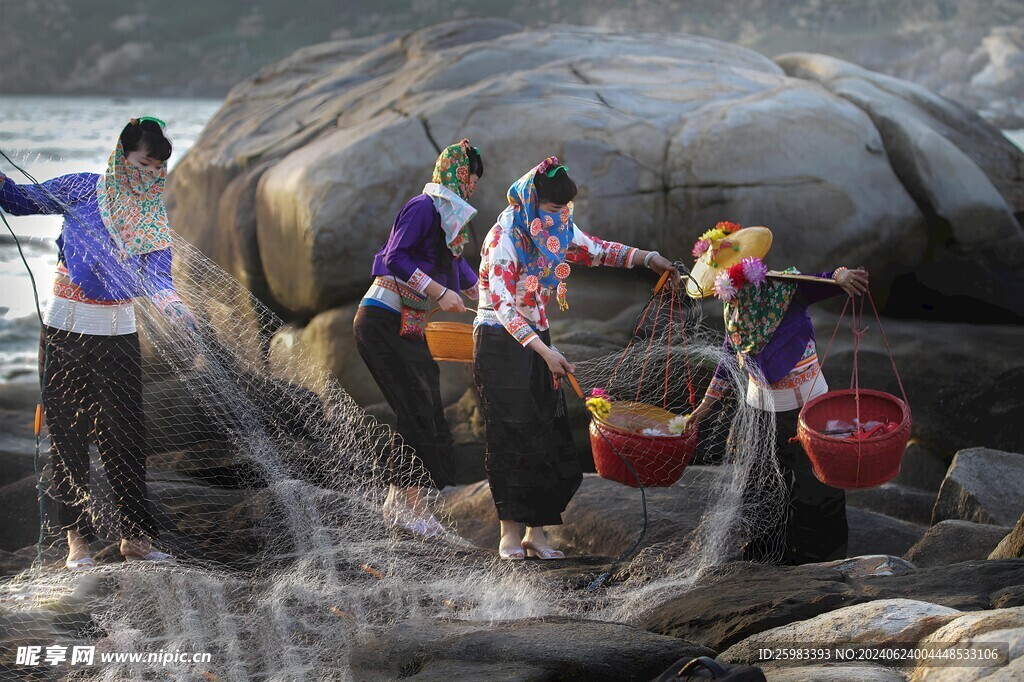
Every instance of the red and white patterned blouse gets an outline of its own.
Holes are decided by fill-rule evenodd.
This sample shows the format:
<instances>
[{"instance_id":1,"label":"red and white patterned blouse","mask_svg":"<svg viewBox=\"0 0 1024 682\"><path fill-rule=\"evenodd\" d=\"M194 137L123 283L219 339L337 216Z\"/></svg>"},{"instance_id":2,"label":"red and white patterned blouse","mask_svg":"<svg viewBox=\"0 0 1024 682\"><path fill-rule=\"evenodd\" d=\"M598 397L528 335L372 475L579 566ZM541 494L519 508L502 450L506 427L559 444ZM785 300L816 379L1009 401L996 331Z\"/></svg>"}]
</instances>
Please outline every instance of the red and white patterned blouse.
<instances>
[{"instance_id":1,"label":"red and white patterned blouse","mask_svg":"<svg viewBox=\"0 0 1024 682\"><path fill-rule=\"evenodd\" d=\"M554 292L552 288L540 287L528 277L520 277L521 269L510 231L496 223L487 234L481 254L482 258L479 273L479 309L474 325L502 326L524 346L528 345L539 332L548 329L546 305ZM573 226L574 233L565 257L566 263L558 266L569 268L569 263L590 266L632 267L636 248L594 237Z\"/></svg>"}]
</instances>

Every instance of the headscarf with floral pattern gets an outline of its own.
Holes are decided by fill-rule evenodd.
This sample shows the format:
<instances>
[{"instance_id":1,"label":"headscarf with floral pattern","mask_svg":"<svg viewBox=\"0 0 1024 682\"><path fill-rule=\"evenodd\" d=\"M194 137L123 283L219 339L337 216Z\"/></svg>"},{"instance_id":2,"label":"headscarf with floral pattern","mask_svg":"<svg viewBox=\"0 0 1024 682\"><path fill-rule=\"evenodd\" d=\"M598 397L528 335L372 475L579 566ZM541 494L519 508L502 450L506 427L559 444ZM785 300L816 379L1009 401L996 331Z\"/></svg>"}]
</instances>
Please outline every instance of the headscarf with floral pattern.
<instances>
[{"instance_id":1,"label":"headscarf with floral pattern","mask_svg":"<svg viewBox=\"0 0 1024 682\"><path fill-rule=\"evenodd\" d=\"M166 209L163 199L166 177L166 162L156 171L146 171L129 164L120 139L108 160L107 170L97 182L97 191L99 211L104 224L122 253L126 256L135 256L171 247L172 241Z\"/></svg>"},{"instance_id":2,"label":"headscarf with floral pattern","mask_svg":"<svg viewBox=\"0 0 1024 682\"><path fill-rule=\"evenodd\" d=\"M787 311L796 292L797 286L795 282L784 282L769 280L758 286L748 283L739 289L732 301L726 303L724 307L724 317L727 335L734 350L746 355L759 353L771 339ZM783 272L797 273L796 268L789 268Z\"/></svg>"},{"instance_id":3,"label":"headscarf with floral pattern","mask_svg":"<svg viewBox=\"0 0 1024 682\"><path fill-rule=\"evenodd\" d=\"M439 156L436 162L432 177L432 182L447 188L456 194L465 202L474 193L476 181L471 178L469 153L474 149L467 138L463 138L459 143L446 147ZM446 230L446 244L456 258L461 255L469 239L469 230L468 223L472 215L463 221L459 220L442 221L442 225L454 225L457 229ZM461 212L468 215L468 209ZM465 215L457 217L464 219ZM471 212L475 215L475 210Z\"/></svg>"},{"instance_id":4,"label":"headscarf with floral pattern","mask_svg":"<svg viewBox=\"0 0 1024 682\"><path fill-rule=\"evenodd\" d=\"M549 157L514 183L509 189L507 195L509 206L499 215L498 222L505 230L512 230L511 236L527 291L555 290L560 308L567 309L567 279L571 271L569 264L564 261L574 234L573 205L570 201L557 216L540 210L534 180L536 174L545 172L559 165L557 157Z\"/></svg>"}]
</instances>

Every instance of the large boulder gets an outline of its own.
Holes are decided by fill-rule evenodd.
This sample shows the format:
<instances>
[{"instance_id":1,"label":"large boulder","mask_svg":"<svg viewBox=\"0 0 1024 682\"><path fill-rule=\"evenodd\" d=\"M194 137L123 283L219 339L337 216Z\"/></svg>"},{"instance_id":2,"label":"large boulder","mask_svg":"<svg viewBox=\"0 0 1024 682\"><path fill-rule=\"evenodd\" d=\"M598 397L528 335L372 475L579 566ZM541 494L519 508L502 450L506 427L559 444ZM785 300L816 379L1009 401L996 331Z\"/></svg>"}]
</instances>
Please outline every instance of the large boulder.
<instances>
[{"instance_id":1,"label":"large boulder","mask_svg":"<svg viewBox=\"0 0 1024 682\"><path fill-rule=\"evenodd\" d=\"M847 505L882 514L898 519L918 524L929 524L935 500L935 493L911 488L894 483L887 483L877 487L847 491Z\"/></svg>"},{"instance_id":2,"label":"large boulder","mask_svg":"<svg viewBox=\"0 0 1024 682\"><path fill-rule=\"evenodd\" d=\"M933 513L933 523L946 519L957 519L1008 526L1012 526L1024 512L1024 455L983 448L971 448L957 453L940 491Z\"/></svg>"},{"instance_id":3,"label":"large boulder","mask_svg":"<svg viewBox=\"0 0 1024 682\"><path fill-rule=\"evenodd\" d=\"M925 602L908 599L882 599L842 608L804 620L758 633L730 647L720 655L722 659L731 662L752 664L760 662L759 650L810 647L844 647L899 646L918 641L946 624L960 614L958 610Z\"/></svg>"},{"instance_id":4,"label":"large boulder","mask_svg":"<svg viewBox=\"0 0 1024 682\"><path fill-rule=\"evenodd\" d=\"M353 331L353 323L358 304L350 304L318 314L303 327L287 325L278 330L271 339L269 350L269 361L273 370L281 377L314 390L323 385L322 371L326 369L341 383L356 402L363 406L384 402L384 397L356 347ZM447 405L454 403L473 385L470 365L464 363L440 362L442 402Z\"/></svg>"},{"instance_id":5,"label":"large boulder","mask_svg":"<svg viewBox=\"0 0 1024 682\"><path fill-rule=\"evenodd\" d=\"M613 34L563 26L525 31L508 21L468 20L427 27L398 39L331 44L268 67L233 90L223 108L175 171L169 192L173 214L204 214L200 220L175 219L186 236L253 287L288 314L302 318L354 300L366 285L368 265L402 203L422 187L439 147L466 134L483 148L487 172L473 201L480 210L477 238L503 207L507 184L546 155L557 154L569 162L581 186L579 224L611 238L687 254L698 230L724 217L775 227L778 250L805 269L823 266L840 254L871 262L879 274L922 259L929 234L923 217L892 169L875 125L862 109L810 82L788 77L769 59L736 46L691 36ZM238 244L251 244L253 221L260 260L238 252Z\"/></svg>"},{"instance_id":6,"label":"large boulder","mask_svg":"<svg viewBox=\"0 0 1024 682\"><path fill-rule=\"evenodd\" d=\"M1015 214L1024 212L1024 185L1019 182L1024 165L1020 151L996 129L982 120L978 114L923 87L871 71L826 55L797 53L775 58L790 76L820 81L829 91L854 103L871 117L880 134L892 168L931 224L925 258L907 257L901 284L915 283L949 297L974 291L983 295L972 296L1018 316L1024 315L1024 302L1013 292L1024 260L1024 232ZM896 291L914 298L917 291ZM959 272L955 280L947 275L952 270Z\"/></svg>"},{"instance_id":7,"label":"large boulder","mask_svg":"<svg viewBox=\"0 0 1024 682\"><path fill-rule=\"evenodd\" d=\"M685 656L714 656L714 651L674 638L661 636L623 624L548 618L541 620L523 620L495 623L488 627L468 622L413 622L400 624L356 646L350 654L354 678L370 682L408 678L441 682L455 679L519 680L632 680L645 682L657 676L675 661Z\"/></svg>"},{"instance_id":8,"label":"large boulder","mask_svg":"<svg viewBox=\"0 0 1024 682\"><path fill-rule=\"evenodd\" d=\"M920 539L926 530L926 526L896 519L882 514L853 507L848 507L847 512L849 531L848 556L856 556L870 554L881 554L901 556Z\"/></svg>"},{"instance_id":9,"label":"large boulder","mask_svg":"<svg viewBox=\"0 0 1024 682\"><path fill-rule=\"evenodd\" d=\"M926 567L951 564L963 561L987 558L994 549L1011 529L1007 527L988 524L981 524L955 519L942 521L931 527L919 541L906 553L905 558L920 567Z\"/></svg>"},{"instance_id":10,"label":"large boulder","mask_svg":"<svg viewBox=\"0 0 1024 682\"><path fill-rule=\"evenodd\" d=\"M987 561L983 560L915 570L884 571L877 575L848 574L843 572L841 564L813 564L801 566L766 566L747 563L726 564L708 571L692 588L681 594L664 589L662 601L647 604L644 612L636 617L636 623L651 631L680 637L721 651L757 633L798 621L802 621L836 609L873 600L910 599L964 611L988 610L1007 603L1007 587L1024 584L1024 560Z\"/></svg>"},{"instance_id":11,"label":"large boulder","mask_svg":"<svg viewBox=\"0 0 1024 682\"><path fill-rule=\"evenodd\" d=\"M947 682L982 679L991 680L1008 680L1019 679L1024 667L1020 663L1022 646L1024 642L1024 608L1017 607L980 611L963 614L953 619L921 641L920 646L931 648L938 654L929 661L923 662L913 672L912 679L916 682ZM958 655L962 657L969 648L976 647L980 653L990 645L999 642L1008 643L1011 661L1009 666L1003 661L980 658L967 667L952 657ZM946 651L953 656L941 656Z\"/></svg>"},{"instance_id":12,"label":"large boulder","mask_svg":"<svg viewBox=\"0 0 1024 682\"><path fill-rule=\"evenodd\" d=\"M1005 559L1020 558L1024 557L1024 514L1023 513L1010 532L1002 539L989 556L990 559Z\"/></svg>"},{"instance_id":13,"label":"large boulder","mask_svg":"<svg viewBox=\"0 0 1024 682\"><path fill-rule=\"evenodd\" d=\"M942 456L917 442L910 442L905 449L901 463L900 471L891 483L909 488L923 490L936 494L940 488L945 477L948 467L948 461L943 459Z\"/></svg>"},{"instance_id":14,"label":"large boulder","mask_svg":"<svg viewBox=\"0 0 1024 682\"><path fill-rule=\"evenodd\" d=\"M775 61L789 76L817 81L830 91L852 102L871 116L886 143L886 150L902 180L914 172L903 163L922 163L921 169L943 170L942 159L947 155L963 154L971 158L987 180L962 178L963 185L944 185L954 177L940 177L939 173L926 173L916 179L921 183L908 186L916 199L926 197L935 203L929 205L948 220L957 220L956 202L976 202L976 210L995 210L992 217L1024 210L1024 190L1019 181L1022 159L1020 154L998 129L988 124L975 112L961 104L937 95L926 87L861 67L855 64L822 54L791 53L775 56ZM994 224L974 225L975 230L982 229L979 234L956 234L968 245L986 237L985 230L1006 231L1006 237L1016 233L1011 223L995 220ZM1003 201L989 204L993 188ZM945 166L945 170L956 173L967 169L953 165ZM968 229L968 223L949 226L956 232ZM942 146L936 138L946 140L951 147ZM943 197L940 188L944 188L949 194ZM987 203L991 209L982 208Z\"/></svg>"}]
</instances>

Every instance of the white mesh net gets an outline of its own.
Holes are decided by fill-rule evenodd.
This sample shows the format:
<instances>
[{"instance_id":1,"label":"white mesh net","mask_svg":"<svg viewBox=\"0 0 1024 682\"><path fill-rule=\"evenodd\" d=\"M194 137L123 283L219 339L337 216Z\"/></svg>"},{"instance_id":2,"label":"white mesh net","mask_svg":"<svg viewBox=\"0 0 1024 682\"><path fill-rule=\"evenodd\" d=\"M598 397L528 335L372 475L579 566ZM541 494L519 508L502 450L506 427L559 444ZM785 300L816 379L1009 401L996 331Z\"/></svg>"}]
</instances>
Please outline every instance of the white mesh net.
<instances>
[{"instance_id":1,"label":"white mesh net","mask_svg":"<svg viewBox=\"0 0 1024 682\"><path fill-rule=\"evenodd\" d=\"M650 595L685 589L707 567L739 556L745 539L778 519L785 507L780 471L772 456L775 440L772 415L737 402L702 424L695 459L678 484L645 500L652 529L685 500L702 510L693 532L646 543L601 589L585 590L525 565L499 561L491 548L478 548L460 538L440 496L433 499L433 512L449 530L426 539L386 524L381 510L393 468L426 483L426 474L400 436L365 413L309 353L296 346L284 361L268 359L269 338L284 323L229 275L188 243L175 238L173 285L198 320L194 332L141 296L134 300L140 354L128 336L106 338L86 349L85 339L52 332L45 345L47 426L39 463L43 520L38 560L32 568L0 583L0 614L8 655L0 664L13 674L47 673L70 679L290 680L348 679L352 649L394 623L426 619L463 619L482 623L545 615L573 615L628 621L653 603ZM675 287L669 286L650 299L625 350L579 362L576 376L587 394L597 387L610 394L613 415L595 440L616 436L610 453L631 458L662 457L646 474L657 479L677 465L682 453L667 421L687 413L721 359L740 390L748 375L721 351L721 339ZM96 652L210 653L208 662L153 661L71 664L74 646L96 646ZM149 522L156 547L175 556L174 563L123 563L116 542ZM95 532L96 569L65 571L67 516ZM17 646L42 646L38 665L11 665ZM59 210L85 230L79 206L62 205ZM65 659L51 667L44 655L55 647L68 647ZM48 286L49 273L36 273L40 286Z\"/></svg>"}]
</instances>

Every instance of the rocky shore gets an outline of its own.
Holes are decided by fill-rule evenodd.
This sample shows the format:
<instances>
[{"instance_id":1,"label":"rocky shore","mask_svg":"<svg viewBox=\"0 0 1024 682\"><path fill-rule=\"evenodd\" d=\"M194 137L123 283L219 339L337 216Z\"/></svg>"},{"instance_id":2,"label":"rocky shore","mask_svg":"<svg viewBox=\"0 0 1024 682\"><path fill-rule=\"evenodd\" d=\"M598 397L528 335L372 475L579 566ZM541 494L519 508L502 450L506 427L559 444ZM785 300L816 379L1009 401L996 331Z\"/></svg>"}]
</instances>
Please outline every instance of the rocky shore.
<instances>
[{"instance_id":1,"label":"rocky shore","mask_svg":"<svg viewBox=\"0 0 1024 682\"><path fill-rule=\"evenodd\" d=\"M758 650L809 642L839 645L921 644L943 651L987 641L1006 642L1011 663L960 668L948 664L811 661L766 665L770 680L1010 680L1024 674L1024 369L1019 268L1023 259L1024 157L976 114L921 87L818 54L788 54L773 60L743 48L703 38L601 33L579 28L529 31L505 21L465 21L436 26L399 37L329 43L301 51L238 85L171 179L172 219L184 235L285 319L266 346L268 366L282 377L260 388L286 391L292 348L304 343L366 410L385 421L391 417L353 349L350 324L370 260L402 201L420 189L440 143L466 135L485 150L487 172L479 190L477 239L502 206L507 183L548 153L564 157L582 183L580 223L600 235L684 256L696 233L724 217L774 228L778 257L807 271L843 263L870 267L888 342L871 327L857 351L861 386L899 393L885 345L889 346L907 391L915 425L899 476L882 486L849 493L850 558L805 566L765 566L729 560L707 568L692 585L672 581L670 558L680 555L706 508L701 489L724 474L714 462L695 462L675 487L649 490L650 526L639 552L596 595L585 590L634 541L642 519L638 492L589 474L552 538L573 557L565 562L527 562L499 569L544 584L548 597L577 606L551 618L411 620L378 624L377 637L354 640L334 663L358 679L648 680L681 656L705 654L736 662L756 662ZM148 480L164 527L192 542L188 552L232 576L253 576L260 543L283 535L262 491L246 486L256 475L209 424L213 421L147 349ZM37 392L29 383L0 385L0 569L13 577L37 558L38 510L31 424ZM446 508L467 545L456 558L472 567L492 567L498 526L482 469L482 427L466 366L448 365L442 384L459 456L459 486L445 490ZM553 341L574 361L621 349L651 284L643 272L574 277L573 310L553 322ZM97 633L84 596L118 595L114 573L80 582L73 594L16 615L0 609L0 631L43 637L49 632ZM839 336L824 368L832 387L841 387L854 366L853 340ZM656 586L611 619L604 596L642 583ZM813 312L820 343L838 324L838 311L824 305ZM255 315L245 300L206 302L238 315ZM578 433L587 424L584 409L574 400L569 412ZM60 548L43 547L42 562L59 566ZM96 555L107 564L118 559L112 545ZM579 438L579 457L589 460L587 440ZM330 612L332 628L347 615Z\"/></svg>"}]
</instances>

